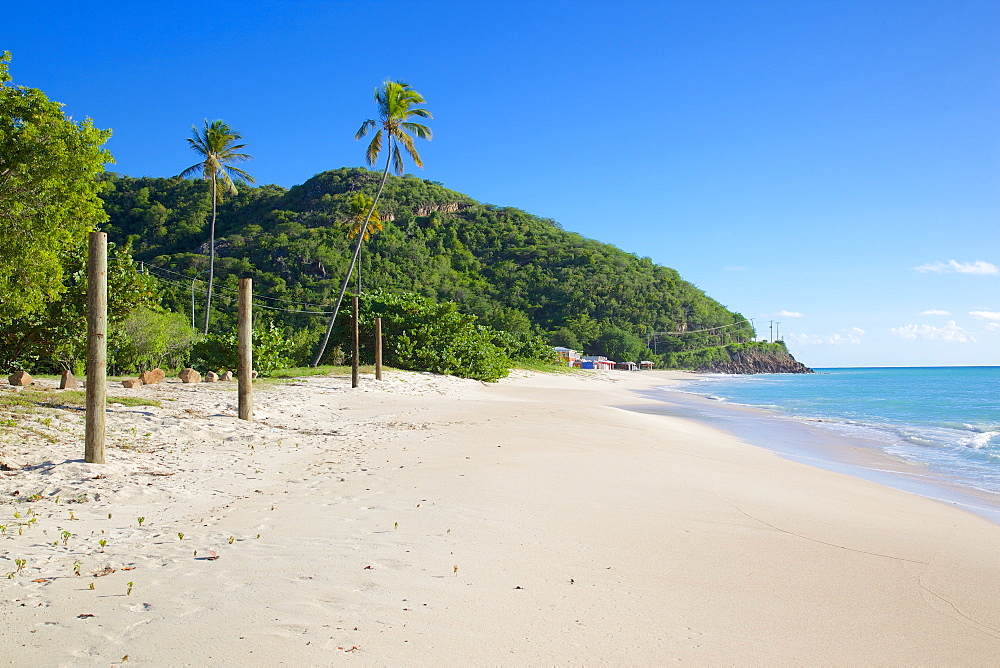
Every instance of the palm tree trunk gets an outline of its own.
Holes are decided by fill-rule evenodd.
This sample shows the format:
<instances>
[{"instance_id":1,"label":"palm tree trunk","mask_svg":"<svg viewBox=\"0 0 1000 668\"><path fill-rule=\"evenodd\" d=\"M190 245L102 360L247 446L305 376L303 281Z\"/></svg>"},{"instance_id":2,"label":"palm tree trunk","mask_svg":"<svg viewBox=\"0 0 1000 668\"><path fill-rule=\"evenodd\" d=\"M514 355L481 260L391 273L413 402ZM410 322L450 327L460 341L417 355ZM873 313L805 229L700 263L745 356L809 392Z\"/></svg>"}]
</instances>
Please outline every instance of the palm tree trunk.
<instances>
[{"instance_id":1,"label":"palm tree trunk","mask_svg":"<svg viewBox=\"0 0 1000 668\"><path fill-rule=\"evenodd\" d=\"M203 334L208 335L210 311L213 288L214 270L215 248L214 244L217 206L217 183L216 176L213 172L212 183L212 215L210 227L210 261L205 316Z\"/></svg>"},{"instance_id":2,"label":"palm tree trunk","mask_svg":"<svg viewBox=\"0 0 1000 668\"><path fill-rule=\"evenodd\" d=\"M311 366L316 368L324 354L351 276L360 254L362 244L369 220L375 209L385 184L390 165L392 142L393 137L389 134L387 144L387 160L378 191L368 212L363 220L356 240L354 252L350 265L343 281L339 295L322 341Z\"/></svg>"}]
</instances>

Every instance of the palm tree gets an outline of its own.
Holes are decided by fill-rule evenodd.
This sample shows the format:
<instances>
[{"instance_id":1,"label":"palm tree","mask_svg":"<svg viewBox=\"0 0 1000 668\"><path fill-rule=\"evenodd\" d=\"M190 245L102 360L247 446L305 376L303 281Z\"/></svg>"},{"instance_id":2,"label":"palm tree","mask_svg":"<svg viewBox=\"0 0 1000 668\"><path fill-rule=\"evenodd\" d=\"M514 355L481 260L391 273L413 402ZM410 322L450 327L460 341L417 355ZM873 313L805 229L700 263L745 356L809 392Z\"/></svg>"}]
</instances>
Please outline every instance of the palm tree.
<instances>
[{"instance_id":1,"label":"palm tree","mask_svg":"<svg viewBox=\"0 0 1000 668\"><path fill-rule=\"evenodd\" d=\"M372 207L373 199L364 193L358 192L349 201L348 205L352 222L349 232L350 237L355 237L361 233L362 224L366 219L366 211L368 227L363 234L362 241L367 242L375 232L382 232L382 224L379 212ZM357 268L357 289L359 296L361 291L361 257L359 253Z\"/></svg>"},{"instance_id":2,"label":"palm tree","mask_svg":"<svg viewBox=\"0 0 1000 668\"><path fill-rule=\"evenodd\" d=\"M369 165L375 165L383 146L383 134L387 153L386 163L378 190L367 214L362 220L355 244L354 253L343 283L326 331L312 365L317 366L324 353L352 273L356 264L369 223L385 184L391 165L398 176L404 173L401 145L417 167L423 168L423 163L413 143L413 136L429 140L433 139L431 130L423 124L412 122L412 118L434 118L428 110L416 106L424 103L425 99L406 82L388 80L375 90L374 98L378 111L378 120L370 119L364 120L354 139L359 140L374 130L374 135L367 148L366 158Z\"/></svg>"},{"instance_id":3,"label":"palm tree","mask_svg":"<svg viewBox=\"0 0 1000 668\"><path fill-rule=\"evenodd\" d=\"M246 146L237 142L243 138L241 134L232 130L229 125L220 120L210 122L206 119L202 131L192 125L192 137L187 139L191 148L204 159L184 170L179 176L183 177L198 174L211 181L212 213L210 228L210 261L204 325L204 334L208 333L209 319L214 277L215 243L215 231L217 212L217 204L221 202L224 193L237 193L236 187L231 177L235 176L249 183L255 183L254 177L229 163L249 161L253 156L238 152Z\"/></svg>"}]
</instances>

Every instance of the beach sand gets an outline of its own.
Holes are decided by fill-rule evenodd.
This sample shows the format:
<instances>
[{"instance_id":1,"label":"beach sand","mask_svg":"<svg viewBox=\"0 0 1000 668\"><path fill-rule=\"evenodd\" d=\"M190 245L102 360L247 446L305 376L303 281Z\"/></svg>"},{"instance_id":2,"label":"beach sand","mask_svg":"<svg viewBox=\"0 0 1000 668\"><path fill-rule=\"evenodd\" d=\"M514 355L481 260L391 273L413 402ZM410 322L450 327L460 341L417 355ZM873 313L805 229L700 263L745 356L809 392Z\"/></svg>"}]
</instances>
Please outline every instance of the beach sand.
<instances>
[{"instance_id":1,"label":"beach sand","mask_svg":"<svg viewBox=\"0 0 1000 668\"><path fill-rule=\"evenodd\" d=\"M16 470L0 472L0 578L0 631L0 660L10 665L329 665L657 665L677 661L705 665L996 665L1000 650L1000 526L942 503L790 461L692 420L622 410L645 402L635 391L675 381L682 372L542 374L520 371L496 384L393 370L382 383L366 376L356 391L344 377L319 377L255 387L255 423L237 421L235 383L184 385L176 381L116 393L160 399L162 408L110 406L107 465L82 464L82 413L41 408L34 429L51 440L0 444L0 459Z\"/></svg>"}]
</instances>

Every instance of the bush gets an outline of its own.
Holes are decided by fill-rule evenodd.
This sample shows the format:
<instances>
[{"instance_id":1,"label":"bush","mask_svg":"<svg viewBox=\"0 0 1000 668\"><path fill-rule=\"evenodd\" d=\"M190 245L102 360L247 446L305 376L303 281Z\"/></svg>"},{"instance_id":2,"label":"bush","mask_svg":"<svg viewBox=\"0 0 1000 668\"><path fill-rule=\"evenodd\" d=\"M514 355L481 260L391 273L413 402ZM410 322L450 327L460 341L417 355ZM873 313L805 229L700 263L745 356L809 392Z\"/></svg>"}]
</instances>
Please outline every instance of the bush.
<instances>
[{"instance_id":1,"label":"bush","mask_svg":"<svg viewBox=\"0 0 1000 668\"><path fill-rule=\"evenodd\" d=\"M127 316L124 321L113 329L111 338L117 345L110 356L116 373L141 371L157 367L175 368L186 360L198 336L191 327L185 315L169 312L162 312L147 308L140 308Z\"/></svg>"},{"instance_id":2,"label":"bush","mask_svg":"<svg viewBox=\"0 0 1000 668\"><path fill-rule=\"evenodd\" d=\"M399 368L452 375L492 382L507 375L512 364L510 357L492 341L495 331L478 325L476 316L459 313L456 303L448 302L437 303L428 298L413 294L393 294L381 291L376 291L361 297L360 327L362 331L360 356L368 362L374 359L374 319L381 316L384 339L383 356L385 363ZM342 344L350 339L348 328L351 319L348 311L339 320L338 339ZM323 361L328 361L333 352L328 352Z\"/></svg>"},{"instance_id":3,"label":"bush","mask_svg":"<svg viewBox=\"0 0 1000 668\"><path fill-rule=\"evenodd\" d=\"M262 376L266 376L282 368L292 366L293 362L289 356L296 343L287 338L282 330L270 323L253 327L253 368ZM236 330L222 334L210 334L194 346L191 353L191 365L197 367L211 370L236 371L238 364L238 336Z\"/></svg>"}]
</instances>

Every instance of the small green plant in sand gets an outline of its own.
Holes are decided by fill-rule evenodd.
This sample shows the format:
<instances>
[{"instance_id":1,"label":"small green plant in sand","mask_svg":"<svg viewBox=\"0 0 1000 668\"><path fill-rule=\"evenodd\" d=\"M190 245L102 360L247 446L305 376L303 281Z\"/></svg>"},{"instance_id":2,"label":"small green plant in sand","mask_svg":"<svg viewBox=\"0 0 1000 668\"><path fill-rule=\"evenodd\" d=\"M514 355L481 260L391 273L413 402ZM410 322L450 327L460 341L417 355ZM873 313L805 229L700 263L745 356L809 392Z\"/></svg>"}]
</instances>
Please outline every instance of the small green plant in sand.
<instances>
[{"instance_id":1,"label":"small green plant in sand","mask_svg":"<svg viewBox=\"0 0 1000 668\"><path fill-rule=\"evenodd\" d=\"M60 535L63 541L64 546L68 545L68 542L69 538L73 535L68 531L62 531Z\"/></svg>"},{"instance_id":2,"label":"small green plant in sand","mask_svg":"<svg viewBox=\"0 0 1000 668\"><path fill-rule=\"evenodd\" d=\"M103 552L104 549L107 543L107 539L99 539L99 544Z\"/></svg>"},{"instance_id":3,"label":"small green plant in sand","mask_svg":"<svg viewBox=\"0 0 1000 668\"><path fill-rule=\"evenodd\" d=\"M143 524L146 518L144 517L139 517L138 520L138 525L141 527Z\"/></svg>"},{"instance_id":4,"label":"small green plant in sand","mask_svg":"<svg viewBox=\"0 0 1000 668\"><path fill-rule=\"evenodd\" d=\"M130 581L127 584L127 589L126 593L127 595L131 595L134 586L134 582Z\"/></svg>"},{"instance_id":5,"label":"small green plant in sand","mask_svg":"<svg viewBox=\"0 0 1000 668\"><path fill-rule=\"evenodd\" d=\"M395 523L394 521L394 529L398 529L399 524L397 520Z\"/></svg>"},{"instance_id":6,"label":"small green plant in sand","mask_svg":"<svg viewBox=\"0 0 1000 668\"><path fill-rule=\"evenodd\" d=\"M178 532L177 535L179 539L179 540L183 540L185 534L181 532Z\"/></svg>"},{"instance_id":7,"label":"small green plant in sand","mask_svg":"<svg viewBox=\"0 0 1000 668\"><path fill-rule=\"evenodd\" d=\"M76 520L75 515L73 510L69 510L70 520Z\"/></svg>"},{"instance_id":8,"label":"small green plant in sand","mask_svg":"<svg viewBox=\"0 0 1000 668\"><path fill-rule=\"evenodd\" d=\"M75 576L80 576L81 572L82 562L76 560L73 564L73 571Z\"/></svg>"},{"instance_id":9,"label":"small green plant in sand","mask_svg":"<svg viewBox=\"0 0 1000 668\"><path fill-rule=\"evenodd\" d=\"M7 525L0 525L0 534L6 534Z\"/></svg>"},{"instance_id":10,"label":"small green plant in sand","mask_svg":"<svg viewBox=\"0 0 1000 668\"><path fill-rule=\"evenodd\" d=\"M94 590L95 588L95 587L94 583L89 583L89 585L88 589L90 590Z\"/></svg>"},{"instance_id":11,"label":"small green plant in sand","mask_svg":"<svg viewBox=\"0 0 1000 668\"><path fill-rule=\"evenodd\" d=\"M18 574L25 569L26 563L26 559L20 558L22 559L15 559L15 564Z\"/></svg>"},{"instance_id":12,"label":"small green plant in sand","mask_svg":"<svg viewBox=\"0 0 1000 668\"><path fill-rule=\"evenodd\" d=\"M230 536L228 540L229 545L230 544L233 544L235 540L235 538L234 536Z\"/></svg>"}]
</instances>

